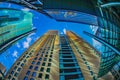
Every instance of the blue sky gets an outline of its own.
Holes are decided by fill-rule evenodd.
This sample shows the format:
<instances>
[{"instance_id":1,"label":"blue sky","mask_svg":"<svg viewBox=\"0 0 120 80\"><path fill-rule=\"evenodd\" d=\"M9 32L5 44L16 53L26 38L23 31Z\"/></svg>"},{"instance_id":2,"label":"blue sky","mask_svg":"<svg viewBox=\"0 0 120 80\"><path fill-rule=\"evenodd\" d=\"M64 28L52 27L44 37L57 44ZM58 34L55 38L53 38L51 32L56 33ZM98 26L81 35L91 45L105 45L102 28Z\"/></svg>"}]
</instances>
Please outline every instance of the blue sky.
<instances>
[{"instance_id":1,"label":"blue sky","mask_svg":"<svg viewBox=\"0 0 120 80\"><path fill-rule=\"evenodd\" d=\"M32 14L33 12L33 27L37 28L37 31L34 33L33 33L26 37L20 40L11 47L6 51L0 55L0 62L6 67L7 71L8 71L13 64L21 55L28 47L32 44L42 35L49 30L57 30L61 33L63 33L63 31L68 30L70 30L74 32L80 36L91 44L95 45L97 45L93 43L94 41L89 37L84 34L83 33L84 30L89 32L91 33L95 32L91 30L92 26L90 25L81 24L68 22L58 22L53 19L50 18L38 12L31 10L30 10L27 8L12 4L6 3L0 3L0 7L8 8L12 8L19 9L31 12Z\"/></svg>"}]
</instances>

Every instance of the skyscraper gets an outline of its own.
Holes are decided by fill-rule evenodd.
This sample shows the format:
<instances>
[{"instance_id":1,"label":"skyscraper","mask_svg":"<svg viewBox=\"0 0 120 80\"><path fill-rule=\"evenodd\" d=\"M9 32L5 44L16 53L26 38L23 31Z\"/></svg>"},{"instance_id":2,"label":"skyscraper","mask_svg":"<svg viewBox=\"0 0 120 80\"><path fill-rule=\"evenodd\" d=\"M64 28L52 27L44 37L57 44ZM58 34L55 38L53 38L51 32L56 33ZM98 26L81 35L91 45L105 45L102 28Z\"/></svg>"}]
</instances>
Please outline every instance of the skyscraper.
<instances>
[{"instance_id":1,"label":"skyscraper","mask_svg":"<svg viewBox=\"0 0 120 80\"><path fill-rule=\"evenodd\" d=\"M100 60L99 53L91 46L77 35L74 33L70 31L67 31L66 34L59 34L58 31L49 31L42 36L32 45L24 52L20 58L16 61L12 67L8 72L5 78L7 79L14 80L35 80L71 80L69 79L76 80L96 80L99 68L99 64ZM108 80L114 80L110 72L109 74L103 77L99 78L101 80L105 80L106 77L110 79Z\"/></svg>"},{"instance_id":2,"label":"skyscraper","mask_svg":"<svg viewBox=\"0 0 120 80\"><path fill-rule=\"evenodd\" d=\"M32 29L32 13L28 12L27 12L20 10L5 8L0 8L0 53L1 53L7 49L13 42L14 44L16 40L19 40L15 38L19 38L20 40L20 37L26 34L28 35L28 33L31 34L28 32L33 32Z\"/></svg>"},{"instance_id":3,"label":"skyscraper","mask_svg":"<svg viewBox=\"0 0 120 80\"><path fill-rule=\"evenodd\" d=\"M98 0L98 14L97 12L98 16L97 15L98 22L98 26L99 26L97 31L96 32L96 33L93 38L95 39L95 36L98 40L96 41L100 41L101 39L102 43L101 41L103 51L101 53L101 59L99 74L98 73L99 77L103 76L108 73L108 72L112 70L113 74L113 75L115 75L115 77L116 80L119 80L120 78L120 76L119 76L116 77L116 75L117 73L119 75L120 75L120 72L115 70L115 66L113 69L113 65L114 66L118 65L119 68L118 62L119 64L120 58L120 17L119 13L117 9L120 9L114 4L115 0ZM115 6L114 7L111 5L111 1ZM107 43L109 45L106 45ZM116 72L116 73L116 74L114 74L115 72ZM105 42L106 44L104 44Z\"/></svg>"}]
</instances>

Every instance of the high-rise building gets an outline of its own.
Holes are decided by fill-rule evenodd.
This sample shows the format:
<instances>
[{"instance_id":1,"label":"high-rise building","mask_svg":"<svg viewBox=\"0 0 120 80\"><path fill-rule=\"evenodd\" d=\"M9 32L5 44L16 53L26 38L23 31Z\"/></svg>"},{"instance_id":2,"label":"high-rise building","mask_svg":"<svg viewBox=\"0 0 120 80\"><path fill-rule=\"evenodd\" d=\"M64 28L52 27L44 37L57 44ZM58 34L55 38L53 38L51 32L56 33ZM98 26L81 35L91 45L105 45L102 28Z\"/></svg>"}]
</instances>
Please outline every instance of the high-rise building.
<instances>
[{"instance_id":1,"label":"high-rise building","mask_svg":"<svg viewBox=\"0 0 120 80\"><path fill-rule=\"evenodd\" d=\"M31 46L24 52L20 58L16 61L8 72L5 78L7 79L14 80L71 80L96 80L98 79L97 76L99 68L100 59L99 55L100 56L99 52L98 52L90 45L77 35L74 33L70 31L67 31L66 34L59 34L58 31L49 31L42 36ZM113 75L112 77L111 73L109 73L103 77L99 78L100 80L104 80L109 78L109 80L113 80Z\"/></svg>"},{"instance_id":2,"label":"high-rise building","mask_svg":"<svg viewBox=\"0 0 120 80\"><path fill-rule=\"evenodd\" d=\"M28 33L31 34L28 32L32 32L32 13L19 10L6 8L0 8L0 53L4 52L8 47L18 39L15 39L19 37L20 40L20 37L26 34L28 35Z\"/></svg>"},{"instance_id":3,"label":"high-rise building","mask_svg":"<svg viewBox=\"0 0 120 80\"><path fill-rule=\"evenodd\" d=\"M112 68L111 72L115 79L116 80L120 80L120 62L118 63Z\"/></svg>"},{"instance_id":4,"label":"high-rise building","mask_svg":"<svg viewBox=\"0 0 120 80\"><path fill-rule=\"evenodd\" d=\"M98 26L98 29L95 35L93 36L98 38L103 41L102 45L103 44L104 48L103 52L101 53L102 57L101 55L99 74L98 72L100 78L101 77L105 75L110 71L114 72L113 70L115 69L112 67L118 65L120 58L120 25L120 7L118 6L120 1L120 0L83 0L70 0L72 1L66 0L48 0L37 0L29 1L31 0L24 1L26 0L21 1L17 0L0 0L2 1L14 3L36 10L39 12L44 14L50 17L50 18L54 18L56 21L73 22L81 23ZM109 45L110 45L110 47L105 45L103 43L106 43ZM118 70L118 76L120 73ZM110 48L111 47L112 47L112 49ZM117 79L119 80L119 78ZM117 51L114 51L115 50Z\"/></svg>"},{"instance_id":5,"label":"high-rise building","mask_svg":"<svg viewBox=\"0 0 120 80\"><path fill-rule=\"evenodd\" d=\"M114 71L113 75L116 75L114 74L116 71L115 67L113 69L113 66L116 66L119 62L120 60L120 18L119 13L117 9L119 9L116 5L115 3L118 3L114 1L116 0L98 0L98 13L97 11L98 17L97 15L98 23L98 27L99 25L97 32L96 30L96 34L91 38L95 38L95 36L98 40L96 41L102 41L101 44L103 44L102 49L103 49L101 53L101 60L99 74L98 73L99 77L103 76L108 73L108 72L112 70L113 73ZM120 78L120 76L115 77L116 80L119 80ZM116 74L120 75L120 73L118 70ZM114 7L110 4L109 3L115 4L114 5ZM105 43L107 44L104 44Z\"/></svg>"}]
</instances>

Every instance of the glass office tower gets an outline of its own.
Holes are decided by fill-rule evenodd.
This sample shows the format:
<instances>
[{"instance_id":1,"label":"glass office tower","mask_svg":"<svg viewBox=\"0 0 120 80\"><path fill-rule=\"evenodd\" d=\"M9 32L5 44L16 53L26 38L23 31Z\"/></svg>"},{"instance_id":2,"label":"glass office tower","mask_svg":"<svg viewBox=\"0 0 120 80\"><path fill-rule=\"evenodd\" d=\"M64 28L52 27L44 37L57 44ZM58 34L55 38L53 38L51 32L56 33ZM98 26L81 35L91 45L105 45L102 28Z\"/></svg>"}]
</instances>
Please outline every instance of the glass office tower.
<instances>
[{"instance_id":1,"label":"glass office tower","mask_svg":"<svg viewBox=\"0 0 120 80\"><path fill-rule=\"evenodd\" d=\"M109 0L104 0L100 2L98 2L98 7L99 5L98 10L99 10L98 17L98 23L99 27L97 32L95 36L99 38L107 43L112 46L112 48L116 49L116 50L120 51L120 17L116 11L117 10L117 6L115 7L102 7L100 6L107 3L111 3L110 2ZM113 71L112 69L114 65L118 63L120 59L120 55L118 54L110 48L107 46L103 44L104 47L102 48L104 49L101 55L101 65L99 73L99 77L103 76L104 75L111 70ZM111 2L114 2L114 0L111 0Z\"/></svg>"},{"instance_id":2,"label":"glass office tower","mask_svg":"<svg viewBox=\"0 0 120 80\"><path fill-rule=\"evenodd\" d=\"M11 45L8 45L12 42L13 43L15 39L23 35L24 35L32 30L32 15L33 17L32 13L19 10L6 8L1 8L0 11L0 53L1 53L9 46Z\"/></svg>"},{"instance_id":3,"label":"glass office tower","mask_svg":"<svg viewBox=\"0 0 120 80\"><path fill-rule=\"evenodd\" d=\"M71 80L69 79L76 80L98 80L97 76L99 68L99 61L100 63L99 53L91 46L76 34L70 31L67 31L66 34L59 34L58 31L51 31L53 30L49 31L42 36L32 45L25 51L22 55L14 64L8 72L5 78L7 79L16 80L41 80ZM105 76L98 79L104 80L107 78L109 78L109 80L113 80L113 76L110 73Z\"/></svg>"}]
</instances>

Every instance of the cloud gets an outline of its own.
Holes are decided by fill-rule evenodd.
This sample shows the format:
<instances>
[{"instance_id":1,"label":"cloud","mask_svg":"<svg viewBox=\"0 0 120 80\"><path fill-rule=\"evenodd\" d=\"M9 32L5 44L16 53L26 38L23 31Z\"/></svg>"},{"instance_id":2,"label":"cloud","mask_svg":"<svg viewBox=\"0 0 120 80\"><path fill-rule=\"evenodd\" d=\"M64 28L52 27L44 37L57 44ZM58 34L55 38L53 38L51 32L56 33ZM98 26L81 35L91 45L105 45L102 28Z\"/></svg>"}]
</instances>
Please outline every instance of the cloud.
<instances>
[{"instance_id":1,"label":"cloud","mask_svg":"<svg viewBox=\"0 0 120 80\"><path fill-rule=\"evenodd\" d=\"M18 54L19 53L15 50L12 55L14 57L18 57L17 53Z\"/></svg>"},{"instance_id":2,"label":"cloud","mask_svg":"<svg viewBox=\"0 0 120 80\"><path fill-rule=\"evenodd\" d=\"M18 43L15 45L19 48L20 48L20 44Z\"/></svg>"},{"instance_id":3,"label":"cloud","mask_svg":"<svg viewBox=\"0 0 120 80\"><path fill-rule=\"evenodd\" d=\"M64 27L63 32L65 35L66 33L66 29Z\"/></svg>"},{"instance_id":4,"label":"cloud","mask_svg":"<svg viewBox=\"0 0 120 80\"><path fill-rule=\"evenodd\" d=\"M23 48L28 48L29 47L33 37L30 37L36 34L34 33L29 34L31 35L27 35L29 36L25 39L27 40L23 42Z\"/></svg>"},{"instance_id":5,"label":"cloud","mask_svg":"<svg viewBox=\"0 0 120 80\"><path fill-rule=\"evenodd\" d=\"M28 38L27 36L26 41L23 42L23 46L24 48L28 48L30 43L32 39L29 37Z\"/></svg>"},{"instance_id":6,"label":"cloud","mask_svg":"<svg viewBox=\"0 0 120 80\"><path fill-rule=\"evenodd\" d=\"M20 10L25 11L30 11L30 9L28 8L23 8Z\"/></svg>"}]
</instances>

